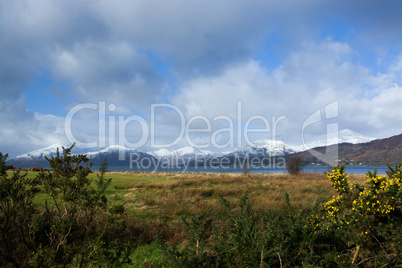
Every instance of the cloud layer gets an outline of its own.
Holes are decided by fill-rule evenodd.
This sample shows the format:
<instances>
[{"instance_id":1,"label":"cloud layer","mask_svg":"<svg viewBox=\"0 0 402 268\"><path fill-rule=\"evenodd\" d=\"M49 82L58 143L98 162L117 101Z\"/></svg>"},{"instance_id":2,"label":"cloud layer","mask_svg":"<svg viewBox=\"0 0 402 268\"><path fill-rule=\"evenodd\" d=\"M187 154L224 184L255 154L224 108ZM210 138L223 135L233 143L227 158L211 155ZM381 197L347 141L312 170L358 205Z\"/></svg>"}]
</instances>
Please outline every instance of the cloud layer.
<instances>
[{"instance_id":1,"label":"cloud layer","mask_svg":"<svg viewBox=\"0 0 402 268\"><path fill-rule=\"evenodd\" d=\"M334 101L339 101L339 126L343 129L350 129L368 136L384 137L401 133L402 68L401 3L397 1L380 2L354 1L252 1L147 1L95 1L5 0L0 2L0 84L1 88L0 119L2 123L0 149L14 155L65 140L64 117L73 105L88 102L114 104L116 109L107 113L113 117L137 114L149 120L150 105L154 103L170 103L181 109L186 117L201 115L212 120L221 114L237 120L237 103L242 102L243 122L252 116L259 115L268 118L286 116L277 134L291 137L293 142L299 141L302 122L313 112ZM80 113L77 119L75 132L84 140L93 140L98 134L98 113L92 111L87 114ZM158 140L173 140L179 131L178 119L166 112L158 115L160 131L155 135ZM138 139L138 126L131 125L130 139ZM45 75L50 82L46 84L39 82ZM195 140L209 139L204 135L199 135ZM39 113L36 109L39 103L43 104ZM213 129L219 128L220 124L215 122ZM54 102L62 107L54 108Z\"/></svg>"}]
</instances>

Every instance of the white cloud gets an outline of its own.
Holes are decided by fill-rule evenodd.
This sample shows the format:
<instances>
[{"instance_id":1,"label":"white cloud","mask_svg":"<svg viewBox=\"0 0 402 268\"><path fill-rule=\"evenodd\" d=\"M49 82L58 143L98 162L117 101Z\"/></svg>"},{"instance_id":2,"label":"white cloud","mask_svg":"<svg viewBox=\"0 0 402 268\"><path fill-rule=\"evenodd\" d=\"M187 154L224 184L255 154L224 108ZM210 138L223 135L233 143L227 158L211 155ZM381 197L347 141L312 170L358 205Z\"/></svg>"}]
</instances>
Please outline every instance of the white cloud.
<instances>
[{"instance_id":1,"label":"white cloud","mask_svg":"<svg viewBox=\"0 0 402 268\"><path fill-rule=\"evenodd\" d=\"M287 119L279 130L283 136L290 132L294 135L300 135L302 123L311 113L334 101L339 101L339 123L341 128L348 128L369 135L382 137L400 132L402 108L399 104L402 97L402 89L391 77L395 77L392 65L388 74L373 74L365 67L351 62L353 50L349 45L328 41L316 44L310 43L300 51L294 53L280 66L271 72L263 67L257 62L252 60L227 69L222 75L206 78L202 77L190 81L175 98L175 103L179 106L184 108L189 115L203 114L211 118L218 115L227 115L233 118L237 117L235 108L238 100L242 102L244 120L254 115L262 115L269 119L273 116L285 115Z\"/></svg>"},{"instance_id":2,"label":"white cloud","mask_svg":"<svg viewBox=\"0 0 402 268\"><path fill-rule=\"evenodd\" d=\"M35 113L26 110L26 116L18 117L15 121L6 114L2 114L0 117L2 124L0 130L0 135L3 139L0 139L0 147L2 153L9 153L10 158L36 149L48 146L49 144L62 143L65 141L64 126L64 118L50 115L43 115Z\"/></svg>"},{"instance_id":3,"label":"white cloud","mask_svg":"<svg viewBox=\"0 0 402 268\"><path fill-rule=\"evenodd\" d=\"M333 1L260 1L246 2L241 0L227 1L163 1L147 0L131 1L121 0L115 1L41 0L35 1L5 0L0 2L1 59L0 70L1 99L0 106L2 124L0 149L11 151L16 146L15 152L49 143L62 138L62 118L39 114L27 110L26 94L39 72L48 73L55 84L68 83L67 89L60 89L53 85L46 93L69 101L63 104L104 101L116 104L118 113L126 115L135 112L148 113L150 103L171 101L185 110L187 116L200 114L210 117L223 114L236 118L237 101L242 101L244 118L259 114L268 117L286 115L288 120L281 126L284 133L300 132L300 124L309 114L334 100L340 100L340 126L377 137L400 133L401 113L402 56L395 58L400 53L402 20L400 14L401 2ZM77 125L82 139L93 140L97 134L96 122L88 123L89 118L77 118ZM168 139L177 133L177 120L164 114L158 118L162 121L160 139ZM279 58L273 63L259 56L265 51Z\"/></svg>"}]
</instances>

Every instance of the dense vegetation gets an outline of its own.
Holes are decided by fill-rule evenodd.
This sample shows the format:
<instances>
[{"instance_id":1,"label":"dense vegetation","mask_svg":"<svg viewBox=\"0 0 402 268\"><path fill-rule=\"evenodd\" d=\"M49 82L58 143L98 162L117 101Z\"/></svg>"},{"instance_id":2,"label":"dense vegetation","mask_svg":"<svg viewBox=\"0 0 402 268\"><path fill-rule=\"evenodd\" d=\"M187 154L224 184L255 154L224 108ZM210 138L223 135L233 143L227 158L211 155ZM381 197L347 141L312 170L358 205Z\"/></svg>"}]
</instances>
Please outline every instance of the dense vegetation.
<instances>
[{"instance_id":1,"label":"dense vegetation","mask_svg":"<svg viewBox=\"0 0 402 268\"><path fill-rule=\"evenodd\" d=\"M237 176L225 175L182 175L153 174L146 177L139 173L135 183L111 182L105 162L97 174L90 173L91 165L86 157L70 155L72 146L49 160L51 171L43 171L36 173L6 172L5 162L7 155L0 155L0 267L104 266L207 267L378 267L394 267L402 264L402 166L390 167L387 176L379 176L375 171L367 173L366 184L359 182L350 183L344 166L338 166L326 174L326 179L316 174L283 175L275 176L247 174ZM329 191L331 186L335 192L332 198Z\"/></svg>"}]
</instances>

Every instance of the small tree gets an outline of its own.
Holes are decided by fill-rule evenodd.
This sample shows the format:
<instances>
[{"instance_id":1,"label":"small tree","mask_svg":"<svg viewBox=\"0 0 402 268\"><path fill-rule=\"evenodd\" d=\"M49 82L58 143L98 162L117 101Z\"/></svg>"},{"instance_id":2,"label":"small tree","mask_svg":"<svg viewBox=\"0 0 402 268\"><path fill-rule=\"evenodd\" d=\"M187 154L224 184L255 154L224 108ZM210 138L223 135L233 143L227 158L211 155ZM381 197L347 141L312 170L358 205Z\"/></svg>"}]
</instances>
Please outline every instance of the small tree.
<instances>
[{"instance_id":1,"label":"small tree","mask_svg":"<svg viewBox=\"0 0 402 268\"><path fill-rule=\"evenodd\" d=\"M303 161L301 157L299 156L289 156L286 161L286 168L289 174L295 175L300 173L302 171Z\"/></svg>"}]
</instances>

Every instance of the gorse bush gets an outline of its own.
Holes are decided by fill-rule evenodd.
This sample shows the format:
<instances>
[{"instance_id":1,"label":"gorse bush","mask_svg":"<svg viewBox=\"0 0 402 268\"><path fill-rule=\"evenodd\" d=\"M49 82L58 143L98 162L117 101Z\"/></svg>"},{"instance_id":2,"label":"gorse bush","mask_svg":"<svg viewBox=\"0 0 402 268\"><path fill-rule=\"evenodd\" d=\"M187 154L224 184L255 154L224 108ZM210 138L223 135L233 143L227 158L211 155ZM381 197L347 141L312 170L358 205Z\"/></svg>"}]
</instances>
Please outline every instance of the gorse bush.
<instances>
[{"instance_id":1,"label":"gorse bush","mask_svg":"<svg viewBox=\"0 0 402 268\"><path fill-rule=\"evenodd\" d=\"M4 267L11 266L17 267L26 266L48 267L69 265L74 266L119 266L130 261L129 256L133 249L133 244L127 239L123 240L120 236L125 231L124 208L121 204L110 205L105 195L105 191L111 180L104 177L107 167L106 161L102 164L94 187L88 177L91 165L85 155L71 155L71 148L63 148L63 154L48 159L52 171L40 171L35 178L31 179L19 170L9 176L1 170L0 191L0 266ZM35 204L34 200L39 192L47 196L44 209ZM1 156L0 167L4 167L6 158Z\"/></svg>"},{"instance_id":2,"label":"gorse bush","mask_svg":"<svg viewBox=\"0 0 402 268\"><path fill-rule=\"evenodd\" d=\"M353 259L353 263L361 262L374 263L381 263L383 262L391 264L401 257L402 243L401 229L402 225L402 164L394 168L388 167L387 176L378 176L377 171L367 173L366 187L355 183L350 185L347 180L348 176L345 172L345 166L337 166L330 172L326 173L327 178L333 183L334 190L338 192L339 196L335 197L324 205L322 209L322 215L317 214L311 222L316 228L335 229L341 229L348 238L348 242L356 246Z\"/></svg>"}]
</instances>

